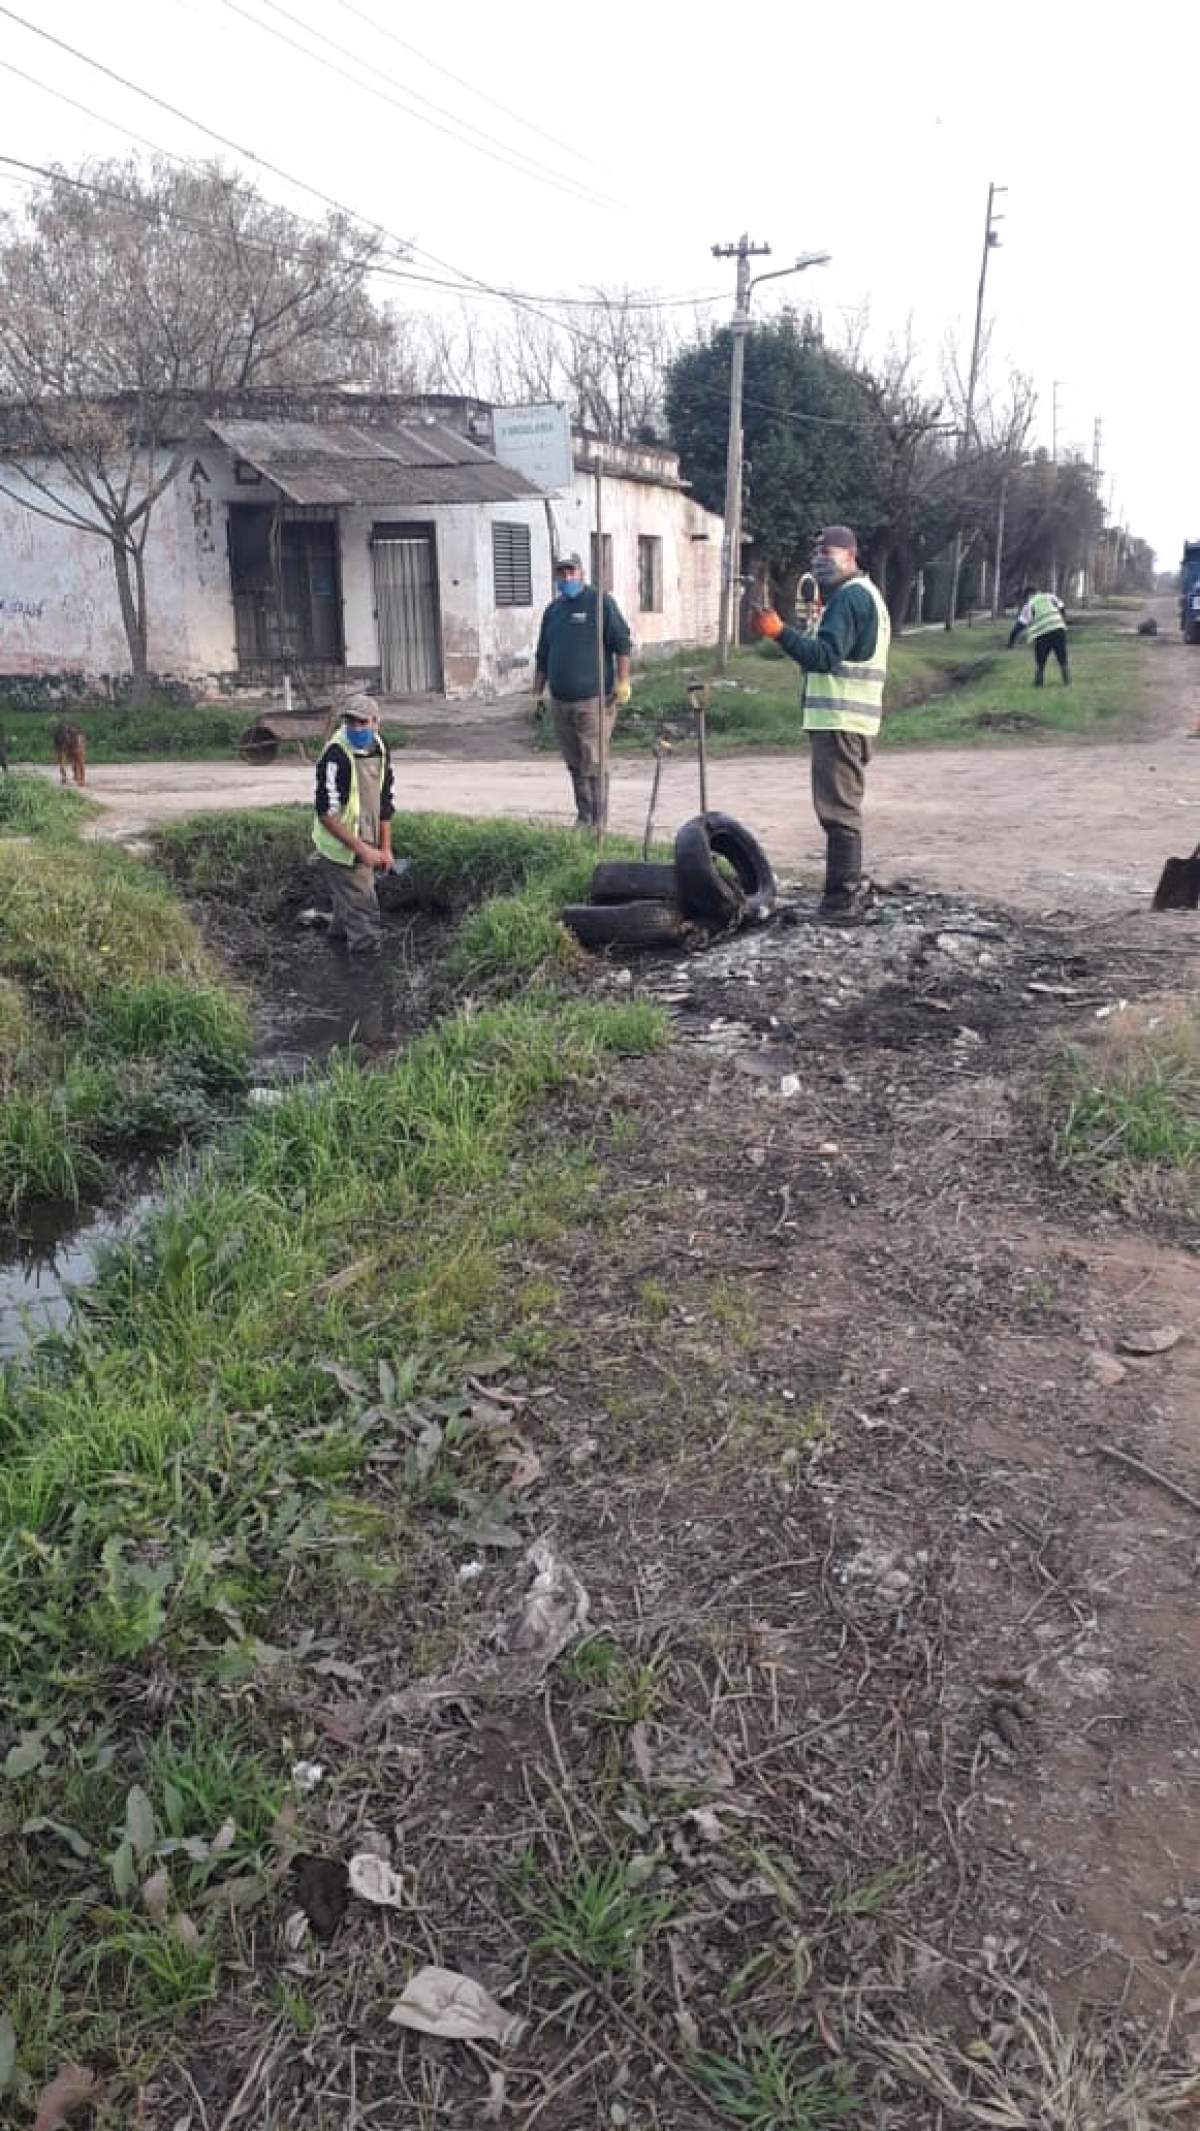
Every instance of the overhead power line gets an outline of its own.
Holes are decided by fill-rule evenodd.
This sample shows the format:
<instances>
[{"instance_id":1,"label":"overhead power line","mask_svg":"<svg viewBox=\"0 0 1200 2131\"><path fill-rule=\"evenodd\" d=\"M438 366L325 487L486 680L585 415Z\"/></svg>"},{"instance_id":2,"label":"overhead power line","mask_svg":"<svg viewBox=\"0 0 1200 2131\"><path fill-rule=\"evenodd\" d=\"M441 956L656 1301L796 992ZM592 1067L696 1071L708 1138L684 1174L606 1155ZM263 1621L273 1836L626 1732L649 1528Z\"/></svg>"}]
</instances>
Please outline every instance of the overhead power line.
<instances>
[{"instance_id":1,"label":"overhead power line","mask_svg":"<svg viewBox=\"0 0 1200 2131\"><path fill-rule=\"evenodd\" d=\"M237 0L223 0L229 11L316 65L419 123L547 188L609 208L616 208L615 200L580 181L563 178L520 149L512 149L465 121L455 121L452 115L415 90L395 82L392 77L376 72L377 79L365 81L250 11ZM263 0L263 4L295 28L357 65L370 65L337 41L302 21L276 0ZM441 113L441 118L429 117L412 106L407 97L427 105L430 110Z\"/></svg>"},{"instance_id":2,"label":"overhead power line","mask_svg":"<svg viewBox=\"0 0 1200 2131\"><path fill-rule=\"evenodd\" d=\"M512 109L440 63L404 38L388 25L374 18L348 0L337 0L344 10L402 49L408 51L425 65L466 90L482 102L523 126L529 123L528 118ZM598 170L603 166L571 144L549 132L539 117L538 128L540 138L570 154L578 161Z\"/></svg>"},{"instance_id":3,"label":"overhead power line","mask_svg":"<svg viewBox=\"0 0 1200 2131\"><path fill-rule=\"evenodd\" d=\"M315 187L241 145L216 129L140 85L0 3L0 14L89 66L120 86L143 98L257 167L306 193L337 214L373 230L377 235L406 252L409 248L406 241Z\"/></svg>"}]
</instances>

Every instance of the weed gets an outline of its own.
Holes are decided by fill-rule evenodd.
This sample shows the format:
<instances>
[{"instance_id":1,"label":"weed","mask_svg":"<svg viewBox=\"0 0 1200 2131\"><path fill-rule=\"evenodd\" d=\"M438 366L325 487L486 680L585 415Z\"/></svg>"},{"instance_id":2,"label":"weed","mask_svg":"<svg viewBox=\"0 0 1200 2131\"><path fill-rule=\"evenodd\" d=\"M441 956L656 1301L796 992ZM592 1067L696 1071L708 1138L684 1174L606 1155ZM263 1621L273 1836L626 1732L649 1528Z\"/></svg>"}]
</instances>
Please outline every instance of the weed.
<instances>
[{"instance_id":1,"label":"weed","mask_svg":"<svg viewBox=\"0 0 1200 2131\"><path fill-rule=\"evenodd\" d=\"M751 2028L734 2057L705 2052L693 2061L693 2073L710 2094L724 2124L745 2127L745 2131L825 2131L825 2127L861 2120L863 2098L850 2071L844 2065L815 2060L813 2050L790 2046Z\"/></svg>"},{"instance_id":2,"label":"weed","mask_svg":"<svg viewBox=\"0 0 1200 2131\"><path fill-rule=\"evenodd\" d=\"M594 1974L609 1976L626 1972L638 1954L670 1918L675 1905L672 1897L652 1895L642 1886L629 1861L612 1854L601 1864L589 1865L580 1857L556 1878L547 1871L531 1871L519 1895L533 1931L527 1950L531 1960L559 1955Z\"/></svg>"}]
</instances>

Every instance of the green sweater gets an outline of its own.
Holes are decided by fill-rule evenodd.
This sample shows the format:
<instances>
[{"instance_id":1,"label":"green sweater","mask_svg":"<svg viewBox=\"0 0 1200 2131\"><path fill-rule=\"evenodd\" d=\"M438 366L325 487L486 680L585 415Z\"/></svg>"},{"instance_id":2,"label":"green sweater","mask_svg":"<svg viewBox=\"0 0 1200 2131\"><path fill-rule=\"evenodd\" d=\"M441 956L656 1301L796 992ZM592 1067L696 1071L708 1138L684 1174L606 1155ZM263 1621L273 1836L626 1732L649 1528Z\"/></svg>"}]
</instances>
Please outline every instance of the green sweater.
<instances>
[{"instance_id":1,"label":"green sweater","mask_svg":"<svg viewBox=\"0 0 1200 2131\"><path fill-rule=\"evenodd\" d=\"M861 574L846 580L831 596L815 636L788 625L776 640L785 653L808 672L832 673L845 661L869 663L876 651L879 632L878 612Z\"/></svg>"},{"instance_id":2,"label":"green sweater","mask_svg":"<svg viewBox=\"0 0 1200 2131\"><path fill-rule=\"evenodd\" d=\"M598 696L597 665L596 589L589 584L575 598L556 597L543 613L535 660L537 675L544 676L552 697L569 704ZM630 655L632 639L627 625L611 594L604 594L605 697L612 695L616 658Z\"/></svg>"}]
</instances>

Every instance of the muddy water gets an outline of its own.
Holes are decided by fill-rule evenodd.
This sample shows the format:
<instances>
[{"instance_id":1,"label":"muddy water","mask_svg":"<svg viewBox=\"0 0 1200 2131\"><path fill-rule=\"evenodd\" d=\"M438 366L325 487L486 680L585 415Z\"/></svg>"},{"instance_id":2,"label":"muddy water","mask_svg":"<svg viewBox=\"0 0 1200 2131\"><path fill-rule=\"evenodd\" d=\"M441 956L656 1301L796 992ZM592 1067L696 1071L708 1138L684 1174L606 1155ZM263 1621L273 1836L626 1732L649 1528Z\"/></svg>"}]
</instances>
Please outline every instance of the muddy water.
<instances>
[{"instance_id":1,"label":"muddy water","mask_svg":"<svg viewBox=\"0 0 1200 2131\"><path fill-rule=\"evenodd\" d=\"M325 1071L339 1054L367 1066L400 1048L414 1021L413 974L393 938L383 956L362 965L331 949L321 934L273 946L270 958L251 978L257 1035L246 1107L269 1104L287 1085ZM134 1166L103 1207L79 1208L72 1202L46 1202L26 1212L17 1230L0 1228L0 1358L20 1355L44 1334L65 1330L71 1318L71 1293L89 1285L106 1250L130 1233L164 1201L165 1189L149 1187L144 1170Z\"/></svg>"}]
</instances>

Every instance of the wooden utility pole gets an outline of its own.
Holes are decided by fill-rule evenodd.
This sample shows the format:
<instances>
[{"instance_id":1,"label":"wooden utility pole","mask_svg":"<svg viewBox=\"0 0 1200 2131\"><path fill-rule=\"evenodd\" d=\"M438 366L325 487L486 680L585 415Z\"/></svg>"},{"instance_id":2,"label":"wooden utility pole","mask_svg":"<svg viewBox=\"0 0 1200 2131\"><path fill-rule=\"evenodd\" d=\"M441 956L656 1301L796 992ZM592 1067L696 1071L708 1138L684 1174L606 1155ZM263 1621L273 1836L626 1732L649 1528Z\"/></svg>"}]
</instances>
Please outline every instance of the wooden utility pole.
<instances>
[{"instance_id":1,"label":"wooden utility pole","mask_svg":"<svg viewBox=\"0 0 1200 2131\"><path fill-rule=\"evenodd\" d=\"M713 257L737 259L735 307L732 322L729 420L718 648L718 670L727 672L730 643L737 633L741 563L742 413L746 335L749 329L750 258L770 254L769 244L752 244L744 232L735 245L712 245Z\"/></svg>"},{"instance_id":2,"label":"wooden utility pole","mask_svg":"<svg viewBox=\"0 0 1200 2131\"><path fill-rule=\"evenodd\" d=\"M980 354L982 321L988 262L991 250L1000 244L1000 236L994 224L1002 218L994 212L996 197L1008 188L990 183L982 258L978 287L962 437L960 442L956 483L956 525L952 574L945 628L951 630L955 623L959 586L963 557L963 476L974 433L974 406Z\"/></svg>"},{"instance_id":3,"label":"wooden utility pole","mask_svg":"<svg viewBox=\"0 0 1200 2131\"><path fill-rule=\"evenodd\" d=\"M593 469L595 482L596 596L596 647L597 659L599 795L596 828L596 851L598 860L603 858L606 832L606 785L608 774L607 720L607 700L605 683L606 617L606 595L603 514L603 465L598 441Z\"/></svg>"}]
</instances>

